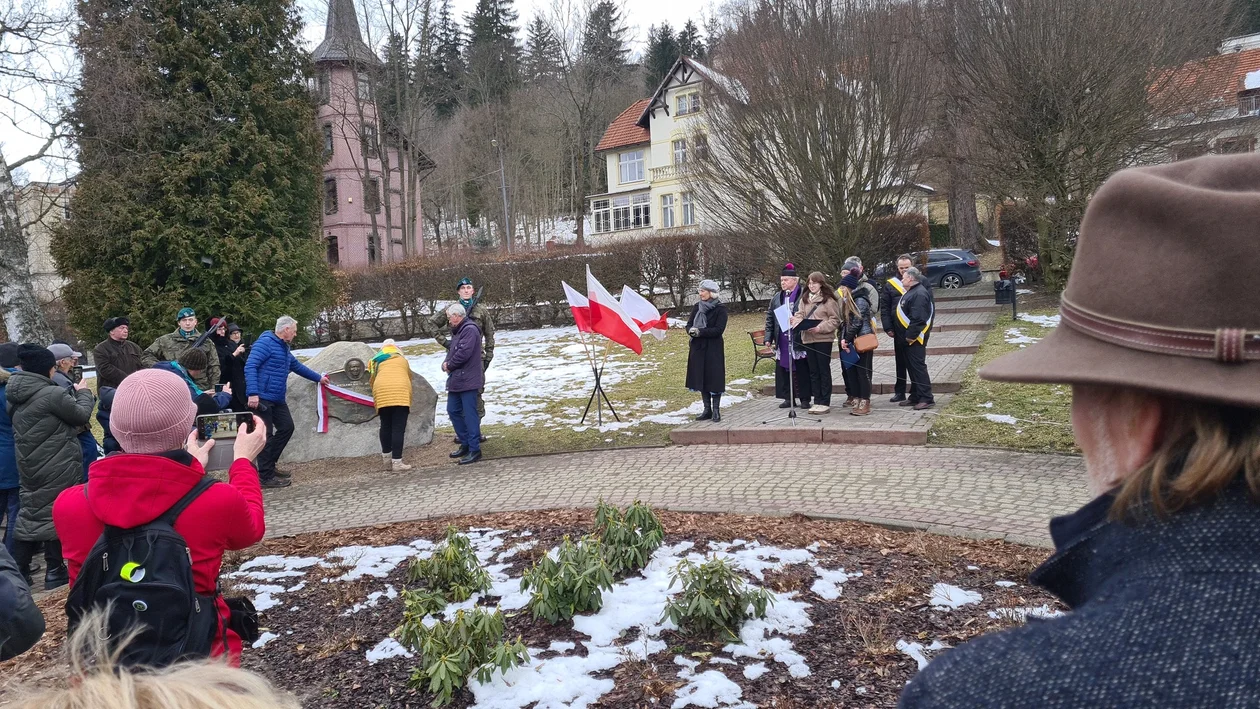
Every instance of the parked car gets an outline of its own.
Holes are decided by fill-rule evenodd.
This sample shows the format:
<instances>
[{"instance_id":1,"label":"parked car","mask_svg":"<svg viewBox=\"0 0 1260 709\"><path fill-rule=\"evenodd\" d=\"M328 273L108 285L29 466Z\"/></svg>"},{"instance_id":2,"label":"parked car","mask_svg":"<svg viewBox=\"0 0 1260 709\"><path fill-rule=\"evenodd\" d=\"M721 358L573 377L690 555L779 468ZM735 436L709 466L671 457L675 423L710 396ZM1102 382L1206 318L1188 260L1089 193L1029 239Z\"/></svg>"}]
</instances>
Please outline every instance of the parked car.
<instances>
[{"instance_id":1,"label":"parked car","mask_svg":"<svg viewBox=\"0 0 1260 709\"><path fill-rule=\"evenodd\" d=\"M952 289L960 288L981 281L982 277L979 258L974 252L964 249L933 249L926 252L927 260L925 274L928 284L933 287ZM877 266L876 278L881 281L897 272L891 262ZM917 264L921 262L924 251L910 254Z\"/></svg>"}]
</instances>

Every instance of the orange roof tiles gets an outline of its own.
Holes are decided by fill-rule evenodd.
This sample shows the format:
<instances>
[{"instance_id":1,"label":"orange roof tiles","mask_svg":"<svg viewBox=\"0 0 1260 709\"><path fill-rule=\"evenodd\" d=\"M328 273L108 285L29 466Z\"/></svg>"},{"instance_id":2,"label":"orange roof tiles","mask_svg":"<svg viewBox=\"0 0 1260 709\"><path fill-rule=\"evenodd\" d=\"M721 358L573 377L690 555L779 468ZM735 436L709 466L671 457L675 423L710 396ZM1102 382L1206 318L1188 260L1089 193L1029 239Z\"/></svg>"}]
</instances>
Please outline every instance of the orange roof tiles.
<instances>
[{"instance_id":1,"label":"orange roof tiles","mask_svg":"<svg viewBox=\"0 0 1260 709\"><path fill-rule=\"evenodd\" d=\"M1169 81L1169 85L1179 91L1191 89L1199 100L1219 100L1232 101L1237 93L1244 90L1246 75L1260 71L1260 49L1249 49L1242 51L1213 56L1206 59L1189 63L1175 70Z\"/></svg>"},{"instance_id":2,"label":"orange roof tiles","mask_svg":"<svg viewBox=\"0 0 1260 709\"><path fill-rule=\"evenodd\" d=\"M644 110L649 104L652 99L641 99L622 112L610 125L595 149L596 152L611 150L624 147L646 143L650 143L650 132L637 124Z\"/></svg>"}]
</instances>

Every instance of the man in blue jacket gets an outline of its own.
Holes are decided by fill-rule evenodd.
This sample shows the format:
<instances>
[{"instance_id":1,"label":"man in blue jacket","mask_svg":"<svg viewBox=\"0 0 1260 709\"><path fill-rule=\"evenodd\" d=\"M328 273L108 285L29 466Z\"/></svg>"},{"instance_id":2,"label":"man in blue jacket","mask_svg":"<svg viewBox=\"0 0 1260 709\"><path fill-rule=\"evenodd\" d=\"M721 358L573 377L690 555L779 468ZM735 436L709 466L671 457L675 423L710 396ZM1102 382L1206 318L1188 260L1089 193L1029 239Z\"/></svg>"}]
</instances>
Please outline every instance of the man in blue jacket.
<instances>
[{"instance_id":1,"label":"man in blue jacket","mask_svg":"<svg viewBox=\"0 0 1260 709\"><path fill-rule=\"evenodd\" d=\"M294 423L286 402L287 392L287 378L290 373L295 373L313 382L327 383L327 376L314 371L299 362L290 351L290 344L296 335L298 322L287 314L278 319L274 331L265 331L254 344L245 366L247 390L247 405L256 411L266 424L268 436L266 446L256 461L262 488L288 487L291 483L290 475L276 471L276 465L294 432Z\"/></svg>"},{"instance_id":2,"label":"man in blue jacket","mask_svg":"<svg viewBox=\"0 0 1260 709\"><path fill-rule=\"evenodd\" d=\"M482 365L482 334L476 323L468 317L465 308L458 302L448 307L446 312L451 330L451 336L446 359L442 365L442 370L448 373L447 389L448 393L447 411L461 444L450 456L458 459L460 465L475 463L482 458L480 447L480 418L476 407L478 391L484 386L484 369Z\"/></svg>"}]
</instances>

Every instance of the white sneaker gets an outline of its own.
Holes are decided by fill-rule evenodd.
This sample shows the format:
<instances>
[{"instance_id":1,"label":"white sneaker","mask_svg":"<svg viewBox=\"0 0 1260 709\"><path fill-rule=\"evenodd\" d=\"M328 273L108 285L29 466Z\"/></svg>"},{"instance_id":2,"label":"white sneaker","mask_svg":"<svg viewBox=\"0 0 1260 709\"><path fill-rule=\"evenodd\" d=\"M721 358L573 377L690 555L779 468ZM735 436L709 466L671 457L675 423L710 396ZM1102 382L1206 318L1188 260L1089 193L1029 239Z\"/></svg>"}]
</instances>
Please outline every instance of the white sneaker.
<instances>
[{"instance_id":1,"label":"white sneaker","mask_svg":"<svg viewBox=\"0 0 1260 709\"><path fill-rule=\"evenodd\" d=\"M826 405L816 404L808 408L808 413L818 415L825 414L830 411L830 407Z\"/></svg>"},{"instance_id":2,"label":"white sneaker","mask_svg":"<svg viewBox=\"0 0 1260 709\"><path fill-rule=\"evenodd\" d=\"M400 459L391 459L391 469L396 472L400 471L404 471L411 470L413 466L409 465L405 463Z\"/></svg>"}]
</instances>

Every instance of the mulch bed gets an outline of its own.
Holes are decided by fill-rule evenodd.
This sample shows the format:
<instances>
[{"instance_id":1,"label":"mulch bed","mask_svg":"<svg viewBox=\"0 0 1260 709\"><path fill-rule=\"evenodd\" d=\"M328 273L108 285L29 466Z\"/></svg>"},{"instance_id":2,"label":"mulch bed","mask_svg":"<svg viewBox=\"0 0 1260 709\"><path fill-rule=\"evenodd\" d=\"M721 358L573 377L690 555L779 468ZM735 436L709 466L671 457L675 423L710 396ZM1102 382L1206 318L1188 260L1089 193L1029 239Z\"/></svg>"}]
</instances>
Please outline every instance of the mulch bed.
<instances>
[{"instance_id":1,"label":"mulch bed","mask_svg":"<svg viewBox=\"0 0 1260 709\"><path fill-rule=\"evenodd\" d=\"M706 662L720 655L726 643L663 630L660 637L669 648L642 661L627 660L605 674L617 684L596 706L623 708L670 705L684 680L675 656L703 662L695 671L719 670L743 689L743 701L762 707L892 707L918 665L894 646L899 639L927 644L937 640L953 646L986 632L1011 627L1012 621L991 619L987 612L1003 607L1058 606L1050 596L1026 584L1026 574L1046 556L1046 551L994 541L973 541L891 530L857 523L803 519L658 512L667 532L666 545L690 540L703 552L709 541L754 540L789 550L819 543L814 554L820 567L864 574L845 582L839 599L825 601L809 590L817 575L804 563L765 573L764 586L778 593L797 591L814 625L806 634L787 636L813 672L806 678L791 678L783 664L765 659L769 672L755 680L746 679L741 667L759 661L737 657L740 666ZM347 615L342 612L390 584L400 591L406 586L404 563L386 577L323 584L319 579L341 575L346 569L308 568L305 588L282 595L279 605L263 613L262 625L280 636L260 650L246 650L244 665L299 695L306 707L427 707L433 697L406 685L415 660L399 657L368 664L364 654L395 629L403 617L399 598ZM304 535L271 540L225 558L225 573L258 555L317 556L339 546L405 544L420 537L438 541L446 525L532 532L537 546L508 560L514 578L566 535L578 536L590 530L594 518L591 510L558 510L464 517ZM52 682L62 672L58 663L63 627L64 590L39 599L50 622L50 633L32 653L0 666L0 692L12 681ZM554 640L575 643L570 654L583 655L586 636L565 623L553 626L522 610L507 617L507 634L544 651L530 654L540 659L555 655L545 650ZM938 581L981 592L983 601L947 612L928 607L929 591ZM452 707L472 706L471 692L458 693ZM998 580L1016 581L1013 587L996 587Z\"/></svg>"}]
</instances>

